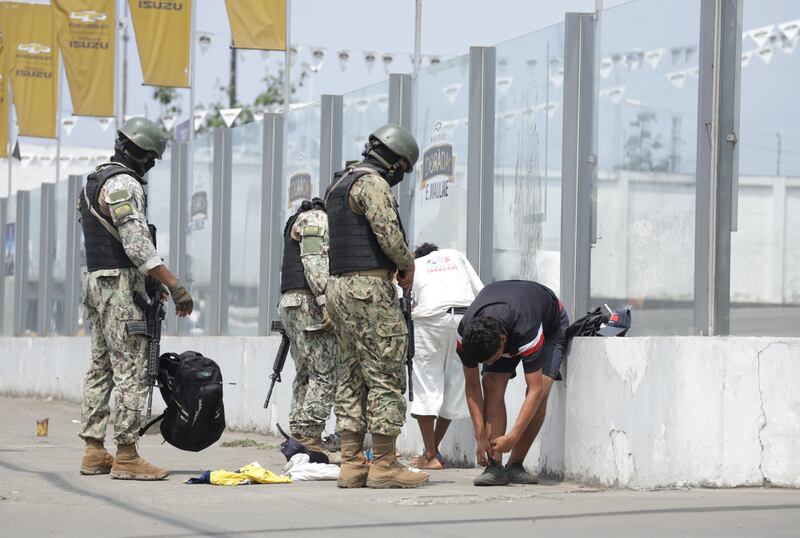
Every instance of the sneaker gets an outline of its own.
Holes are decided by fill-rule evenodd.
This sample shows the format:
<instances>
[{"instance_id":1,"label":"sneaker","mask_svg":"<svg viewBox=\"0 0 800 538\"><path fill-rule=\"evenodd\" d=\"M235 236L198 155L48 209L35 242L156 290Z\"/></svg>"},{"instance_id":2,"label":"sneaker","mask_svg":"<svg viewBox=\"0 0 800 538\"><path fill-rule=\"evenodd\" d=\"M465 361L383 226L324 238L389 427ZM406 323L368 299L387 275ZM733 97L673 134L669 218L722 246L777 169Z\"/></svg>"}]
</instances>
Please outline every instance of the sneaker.
<instances>
[{"instance_id":1,"label":"sneaker","mask_svg":"<svg viewBox=\"0 0 800 538\"><path fill-rule=\"evenodd\" d=\"M505 473L510 484L538 484L538 478L534 475L526 471L521 463L517 462L508 464L505 468Z\"/></svg>"},{"instance_id":2,"label":"sneaker","mask_svg":"<svg viewBox=\"0 0 800 538\"><path fill-rule=\"evenodd\" d=\"M500 464L495 463L491 463L486 468L483 473L474 479L474 486L490 486L507 485L509 481L506 471Z\"/></svg>"}]
</instances>

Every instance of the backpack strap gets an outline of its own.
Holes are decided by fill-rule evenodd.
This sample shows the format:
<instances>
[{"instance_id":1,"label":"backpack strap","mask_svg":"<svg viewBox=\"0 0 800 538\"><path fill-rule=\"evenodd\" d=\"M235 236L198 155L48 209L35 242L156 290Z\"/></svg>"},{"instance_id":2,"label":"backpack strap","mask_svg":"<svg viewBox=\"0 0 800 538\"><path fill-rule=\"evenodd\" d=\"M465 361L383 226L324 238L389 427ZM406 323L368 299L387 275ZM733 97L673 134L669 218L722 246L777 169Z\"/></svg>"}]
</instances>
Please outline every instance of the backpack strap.
<instances>
[{"instance_id":1,"label":"backpack strap","mask_svg":"<svg viewBox=\"0 0 800 538\"><path fill-rule=\"evenodd\" d=\"M163 419L166 413L166 411L149 422L139 430L139 435L140 437L144 435L148 429L156 423Z\"/></svg>"}]
</instances>

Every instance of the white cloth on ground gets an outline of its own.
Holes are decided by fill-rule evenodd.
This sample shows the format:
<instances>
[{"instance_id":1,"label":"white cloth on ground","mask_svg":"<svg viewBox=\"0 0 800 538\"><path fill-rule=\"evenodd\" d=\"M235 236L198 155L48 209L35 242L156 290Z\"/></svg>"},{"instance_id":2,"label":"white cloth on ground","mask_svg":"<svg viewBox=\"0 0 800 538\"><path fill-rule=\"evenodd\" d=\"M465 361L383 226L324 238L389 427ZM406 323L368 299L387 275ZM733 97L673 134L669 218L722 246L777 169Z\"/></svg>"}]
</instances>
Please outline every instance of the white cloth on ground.
<instances>
[{"instance_id":1,"label":"white cloth on ground","mask_svg":"<svg viewBox=\"0 0 800 538\"><path fill-rule=\"evenodd\" d=\"M434 317L428 317L415 320L415 350L413 374L414 400L410 404L410 411L412 415L437 416L450 420L469 417L465 394L463 368L456 351L457 326L463 316L446 312Z\"/></svg>"},{"instance_id":2,"label":"white cloth on ground","mask_svg":"<svg viewBox=\"0 0 800 538\"><path fill-rule=\"evenodd\" d=\"M283 469L283 475L288 476L294 481L338 480L340 470L339 466L333 464L311 463L308 454L298 453L293 456L285 465Z\"/></svg>"},{"instance_id":3,"label":"white cloth on ground","mask_svg":"<svg viewBox=\"0 0 800 538\"><path fill-rule=\"evenodd\" d=\"M468 307L483 287L481 280L464 255L459 251L452 249L441 249L415 260L415 272L412 290L414 299L413 319L418 319L437 316L443 313L450 307Z\"/></svg>"}]
</instances>

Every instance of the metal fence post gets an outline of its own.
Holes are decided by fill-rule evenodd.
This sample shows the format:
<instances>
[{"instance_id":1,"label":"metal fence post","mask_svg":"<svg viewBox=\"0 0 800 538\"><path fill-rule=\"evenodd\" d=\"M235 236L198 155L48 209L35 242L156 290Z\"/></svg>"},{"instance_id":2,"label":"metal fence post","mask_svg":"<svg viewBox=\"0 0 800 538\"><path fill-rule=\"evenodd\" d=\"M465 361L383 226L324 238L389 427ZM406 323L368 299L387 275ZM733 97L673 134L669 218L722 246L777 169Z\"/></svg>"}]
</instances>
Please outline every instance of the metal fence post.
<instances>
[{"instance_id":1,"label":"metal fence post","mask_svg":"<svg viewBox=\"0 0 800 538\"><path fill-rule=\"evenodd\" d=\"M188 205L187 190L189 143L175 143L171 144L170 197L169 251L168 256L169 268L179 279L186 274L186 229L188 221L187 214ZM166 318L166 334L174 336L179 334L179 321L176 315L174 303L168 300Z\"/></svg>"},{"instance_id":2,"label":"metal fence post","mask_svg":"<svg viewBox=\"0 0 800 538\"><path fill-rule=\"evenodd\" d=\"M17 191L15 250L15 273L13 336L19 336L24 334L27 310L28 272L28 251L30 207L30 193L26 191Z\"/></svg>"},{"instance_id":3,"label":"metal fence post","mask_svg":"<svg viewBox=\"0 0 800 538\"><path fill-rule=\"evenodd\" d=\"M320 197L324 197L324 193L331 182L335 172L342 169L343 109L343 97L339 95L321 95L321 102L320 163L319 188Z\"/></svg>"},{"instance_id":4,"label":"metal fence post","mask_svg":"<svg viewBox=\"0 0 800 538\"><path fill-rule=\"evenodd\" d=\"M265 114L263 121L262 180L260 256L260 268L258 302L259 314L259 335L265 336L271 333L270 327L273 320L278 319L277 305L280 294L280 267L282 240L280 232L283 226L282 198L284 116L280 114Z\"/></svg>"},{"instance_id":5,"label":"metal fence post","mask_svg":"<svg viewBox=\"0 0 800 538\"><path fill-rule=\"evenodd\" d=\"M593 211L593 189L597 172L595 108L597 90L595 77L596 19L593 13L567 13L565 20L565 37L563 99L562 191L561 240L561 298L572 320L588 310L590 292L590 272Z\"/></svg>"},{"instance_id":6,"label":"metal fence post","mask_svg":"<svg viewBox=\"0 0 800 538\"><path fill-rule=\"evenodd\" d=\"M413 133L413 77L409 74L400 74L392 73L389 78L388 122L401 125ZM396 193L400 216L409 239L413 237L412 207L414 187L416 183L414 174L410 174L401 183L396 186Z\"/></svg>"},{"instance_id":7,"label":"metal fence post","mask_svg":"<svg viewBox=\"0 0 800 538\"><path fill-rule=\"evenodd\" d=\"M232 164L232 130L219 128L214 132L214 142L212 204L212 252L214 256L211 266L211 286L209 314L211 318L210 331L211 337L227 334L230 278L230 228Z\"/></svg>"},{"instance_id":8,"label":"metal fence post","mask_svg":"<svg viewBox=\"0 0 800 538\"><path fill-rule=\"evenodd\" d=\"M469 81L468 144L467 173L467 244L466 255L485 284L492 281L494 194L495 97L496 79L496 49L492 47L470 47Z\"/></svg>"},{"instance_id":9,"label":"metal fence post","mask_svg":"<svg viewBox=\"0 0 800 538\"><path fill-rule=\"evenodd\" d=\"M53 283L52 261L55 255L54 249L55 241L54 235L55 231L55 184L42 183L41 190L40 236L38 297L37 306L37 335L46 336L50 333L50 326L52 310L50 303L52 295Z\"/></svg>"},{"instance_id":10,"label":"metal fence post","mask_svg":"<svg viewBox=\"0 0 800 538\"><path fill-rule=\"evenodd\" d=\"M71 209L76 207L82 189L83 177L79 175L69 175L68 180L68 188L67 201L68 207L66 223L58 223L67 227L65 287L65 304L64 308L65 322L65 335L76 335L78 331L79 311L82 294L80 274L81 260L81 233L80 226L77 220L77 214Z\"/></svg>"},{"instance_id":11,"label":"metal fence post","mask_svg":"<svg viewBox=\"0 0 800 538\"><path fill-rule=\"evenodd\" d=\"M725 335L729 334L730 295L731 231L735 229L735 212L732 207L739 202L735 196L738 177L738 150L742 29L742 0L709 0L701 3L696 186L694 303L694 317L695 333L703 335Z\"/></svg>"}]
</instances>

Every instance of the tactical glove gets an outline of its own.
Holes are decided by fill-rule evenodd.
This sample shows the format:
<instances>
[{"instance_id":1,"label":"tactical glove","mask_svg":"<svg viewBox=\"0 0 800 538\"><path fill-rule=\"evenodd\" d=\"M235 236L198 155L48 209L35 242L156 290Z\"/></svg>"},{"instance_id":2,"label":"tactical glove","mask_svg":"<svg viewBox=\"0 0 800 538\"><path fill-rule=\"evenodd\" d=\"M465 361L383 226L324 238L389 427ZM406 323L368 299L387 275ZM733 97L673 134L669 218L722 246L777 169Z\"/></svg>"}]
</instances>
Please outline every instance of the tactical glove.
<instances>
[{"instance_id":1,"label":"tactical glove","mask_svg":"<svg viewBox=\"0 0 800 538\"><path fill-rule=\"evenodd\" d=\"M193 300L187 289L179 282L178 282L172 286L169 286L169 290L176 308L176 313L180 316L187 316L193 312Z\"/></svg>"}]
</instances>

